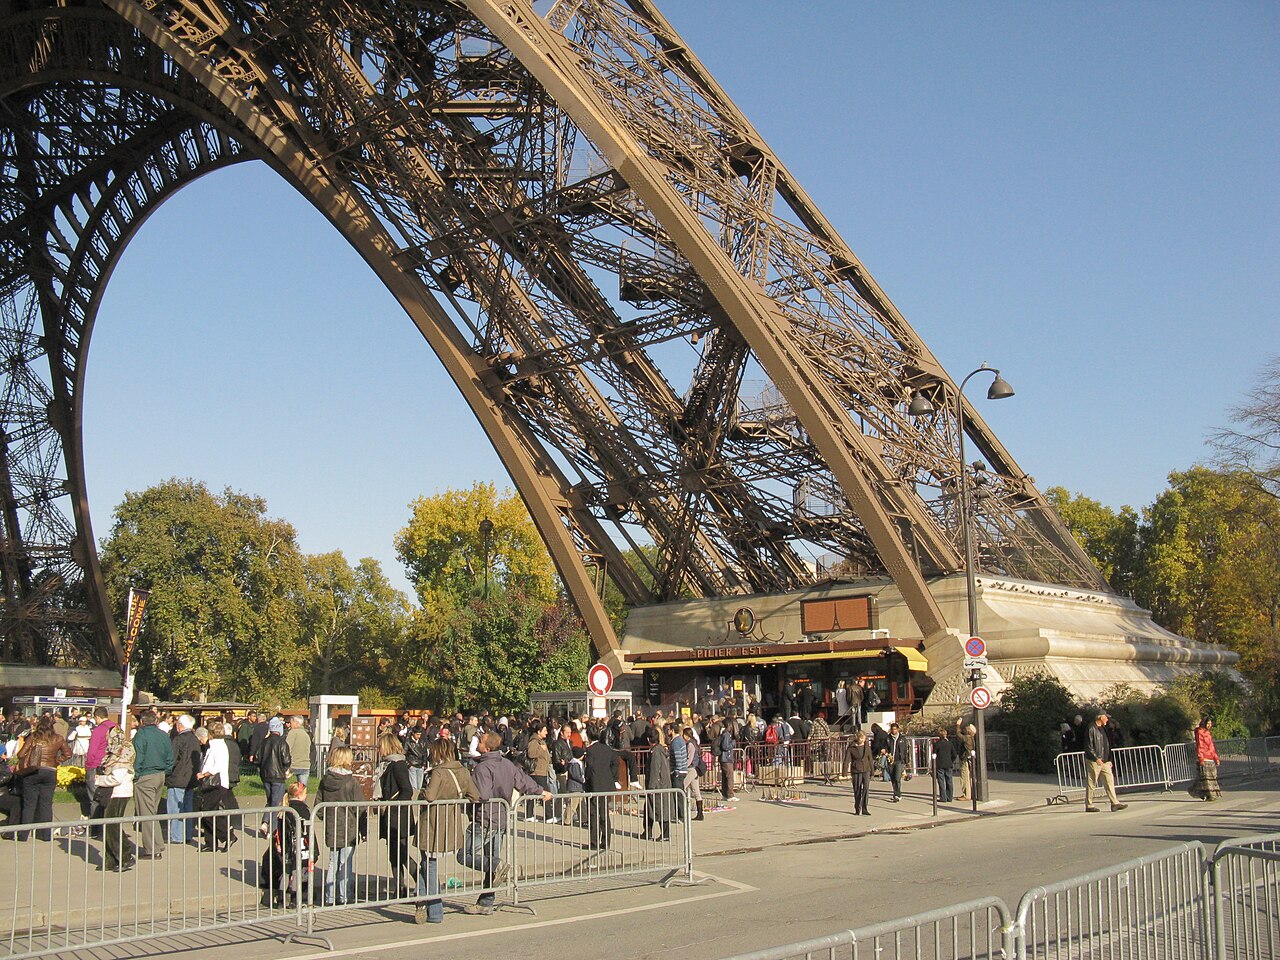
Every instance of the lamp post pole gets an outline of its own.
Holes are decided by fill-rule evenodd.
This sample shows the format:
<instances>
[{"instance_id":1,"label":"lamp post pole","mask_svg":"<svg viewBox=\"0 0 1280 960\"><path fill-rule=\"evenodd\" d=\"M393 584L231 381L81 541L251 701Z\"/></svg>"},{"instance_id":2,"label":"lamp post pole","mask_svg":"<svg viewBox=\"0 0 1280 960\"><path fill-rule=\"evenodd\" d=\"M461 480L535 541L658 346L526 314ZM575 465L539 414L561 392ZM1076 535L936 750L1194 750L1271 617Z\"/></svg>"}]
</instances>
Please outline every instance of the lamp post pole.
<instances>
[{"instance_id":1,"label":"lamp post pole","mask_svg":"<svg viewBox=\"0 0 1280 960\"><path fill-rule=\"evenodd\" d=\"M489 595L490 567L490 550L491 536L494 525L490 518L486 517L479 523L479 530L483 537L484 559L484 590L483 595L484 599L488 599Z\"/></svg>"},{"instance_id":2,"label":"lamp post pole","mask_svg":"<svg viewBox=\"0 0 1280 960\"><path fill-rule=\"evenodd\" d=\"M961 529L965 556L966 586L969 637L979 636L976 590L976 565L969 477L965 457L965 425L963 391L970 379L979 373L992 372L995 378L988 392L988 399L1002 399L1013 395L1013 390L1001 377L999 372L985 363L968 374L961 382L957 390L955 406L959 452L959 494ZM986 756L985 708L975 707L976 730L973 781L971 787L973 810L977 810L977 804L988 799ZM982 671L974 669L968 679L972 688L976 688L980 681Z\"/></svg>"},{"instance_id":3,"label":"lamp post pole","mask_svg":"<svg viewBox=\"0 0 1280 960\"><path fill-rule=\"evenodd\" d=\"M965 561L968 625L969 637L978 636L978 619L976 593L976 564L968 472L965 462L965 426L963 391L969 380L980 373L991 372L995 377L987 392L987 399L1003 399L1014 395L1014 390L1001 376L999 371L985 363L968 374L960 383L955 395L955 414L958 434L960 522ZM974 771L972 787L973 807L976 812L978 802L987 800L986 750L985 741L985 708L975 707L976 725ZM912 398L907 413L915 418L936 414L936 408L924 392L918 390ZM976 688L981 678L980 670L975 669L968 678L971 688Z\"/></svg>"}]
</instances>

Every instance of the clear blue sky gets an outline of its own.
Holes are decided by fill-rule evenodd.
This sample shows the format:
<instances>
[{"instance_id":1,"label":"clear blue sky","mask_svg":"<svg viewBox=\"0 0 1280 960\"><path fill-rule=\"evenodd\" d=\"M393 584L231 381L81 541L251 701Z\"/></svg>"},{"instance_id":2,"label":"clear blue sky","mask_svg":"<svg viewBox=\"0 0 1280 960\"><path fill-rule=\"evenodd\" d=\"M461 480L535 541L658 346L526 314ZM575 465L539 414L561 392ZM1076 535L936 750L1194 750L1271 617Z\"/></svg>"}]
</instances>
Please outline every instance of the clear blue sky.
<instances>
[{"instance_id":1,"label":"clear blue sky","mask_svg":"<svg viewBox=\"0 0 1280 960\"><path fill-rule=\"evenodd\" d=\"M829 217L955 378L988 360L1016 387L1017 398L981 407L993 429L1042 488L1060 484L1111 504L1145 506L1163 489L1166 475L1205 456L1204 437L1223 423L1267 356L1280 351L1280 187L1280 6L1273 2L1165 3L888 3L667 0L664 11ZM122 494L177 475L264 496L271 513L295 524L303 550L379 558L397 586L408 588L391 545L414 497L484 479L507 483L498 461L424 342L359 259L303 200L261 165L242 165L204 178L169 201L137 234L110 283L94 333L86 385L87 474L96 535L104 536Z\"/></svg>"}]
</instances>

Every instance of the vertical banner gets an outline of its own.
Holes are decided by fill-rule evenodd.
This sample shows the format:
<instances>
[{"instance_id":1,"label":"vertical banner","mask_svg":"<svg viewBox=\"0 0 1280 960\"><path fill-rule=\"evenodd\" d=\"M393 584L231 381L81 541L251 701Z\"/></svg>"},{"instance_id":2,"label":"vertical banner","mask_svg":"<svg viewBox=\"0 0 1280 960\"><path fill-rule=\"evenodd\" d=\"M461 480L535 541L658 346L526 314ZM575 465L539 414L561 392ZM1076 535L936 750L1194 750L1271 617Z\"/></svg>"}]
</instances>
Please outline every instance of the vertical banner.
<instances>
[{"instance_id":1,"label":"vertical banner","mask_svg":"<svg viewBox=\"0 0 1280 960\"><path fill-rule=\"evenodd\" d=\"M123 644L124 656L123 684L121 710L121 725L124 730L129 730L128 709L133 699L134 685L130 662L131 656L139 636L150 594L149 590L130 587L128 597L125 635Z\"/></svg>"},{"instance_id":2,"label":"vertical banner","mask_svg":"<svg viewBox=\"0 0 1280 960\"><path fill-rule=\"evenodd\" d=\"M126 669L140 633L141 627L151 591L133 587L129 587L126 629L124 641L124 658Z\"/></svg>"}]
</instances>

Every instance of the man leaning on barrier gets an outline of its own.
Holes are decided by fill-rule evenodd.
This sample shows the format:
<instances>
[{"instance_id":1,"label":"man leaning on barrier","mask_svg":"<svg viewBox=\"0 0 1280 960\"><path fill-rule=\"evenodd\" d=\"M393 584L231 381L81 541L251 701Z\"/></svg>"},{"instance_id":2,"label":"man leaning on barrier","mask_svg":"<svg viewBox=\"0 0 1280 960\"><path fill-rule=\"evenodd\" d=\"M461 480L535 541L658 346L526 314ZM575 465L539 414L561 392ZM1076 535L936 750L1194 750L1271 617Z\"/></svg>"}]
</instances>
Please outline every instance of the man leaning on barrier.
<instances>
[{"instance_id":1,"label":"man leaning on barrier","mask_svg":"<svg viewBox=\"0 0 1280 960\"><path fill-rule=\"evenodd\" d=\"M481 800L474 822L467 832L479 831L468 838L468 850L474 854L475 867L484 873L485 892L480 895L476 904L466 907L464 912L475 914L489 914L495 910L496 896L492 888L505 884L510 872L510 863L502 861L502 839L507 827L508 803L517 790L522 794L539 795L544 802L551 800L553 794L543 788L499 752L502 746L502 735L490 732L479 737L477 744L479 758L472 772L472 779ZM499 799L504 803L489 803Z\"/></svg>"},{"instance_id":2,"label":"man leaning on barrier","mask_svg":"<svg viewBox=\"0 0 1280 960\"><path fill-rule=\"evenodd\" d=\"M1099 808L1094 805L1093 798L1099 782L1101 782L1110 800L1112 811L1125 809L1127 804L1119 802L1116 792L1112 761L1112 752L1110 742L1105 730L1108 719L1107 713L1101 713L1095 719L1094 724L1089 727L1085 742L1084 751L1086 765L1085 812L1098 812Z\"/></svg>"}]
</instances>

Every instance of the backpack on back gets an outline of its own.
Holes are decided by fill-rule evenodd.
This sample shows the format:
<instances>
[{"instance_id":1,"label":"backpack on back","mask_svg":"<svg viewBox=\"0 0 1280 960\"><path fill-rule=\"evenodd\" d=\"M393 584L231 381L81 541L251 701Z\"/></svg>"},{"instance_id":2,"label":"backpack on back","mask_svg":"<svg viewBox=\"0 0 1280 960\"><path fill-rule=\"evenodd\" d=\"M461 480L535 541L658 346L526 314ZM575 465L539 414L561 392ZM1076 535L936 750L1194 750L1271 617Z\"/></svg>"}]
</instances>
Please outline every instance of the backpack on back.
<instances>
[{"instance_id":1,"label":"backpack on back","mask_svg":"<svg viewBox=\"0 0 1280 960\"><path fill-rule=\"evenodd\" d=\"M767 744L777 744L779 740L778 728L776 724L770 724L766 729L764 735L764 742Z\"/></svg>"}]
</instances>

